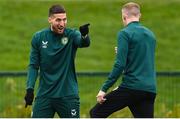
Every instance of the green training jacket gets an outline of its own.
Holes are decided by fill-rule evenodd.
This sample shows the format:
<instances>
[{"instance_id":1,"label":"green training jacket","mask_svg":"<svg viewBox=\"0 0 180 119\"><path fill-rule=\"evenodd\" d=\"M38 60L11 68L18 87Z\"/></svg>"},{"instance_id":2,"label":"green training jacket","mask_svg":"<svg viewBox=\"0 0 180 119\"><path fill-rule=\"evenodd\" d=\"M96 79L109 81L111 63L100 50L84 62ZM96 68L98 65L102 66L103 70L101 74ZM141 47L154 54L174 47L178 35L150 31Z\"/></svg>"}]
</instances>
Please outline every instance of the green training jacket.
<instances>
[{"instance_id":1,"label":"green training jacket","mask_svg":"<svg viewBox=\"0 0 180 119\"><path fill-rule=\"evenodd\" d=\"M106 92L117 80L122 73L122 82L119 86L123 87L136 90L140 90L149 92L156 93L156 82L155 61L155 47L156 43L155 36L152 31L151 31L147 28L143 26L138 22L130 22L125 28L121 30L118 34L117 56L115 62L112 72L109 74L108 78L104 83L101 89L102 91Z\"/></svg>"},{"instance_id":2,"label":"green training jacket","mask_svg":"<svg viewBox=\"0 0 180 119\"><path fill-rule=\"evenodd\" d=\"M54 32L50 30L52 29L48 28L42 30L38 32L33 36L31 45L30 62L28 70L27 83L27 89L31 88L34 89L35 83L38 76L38 69L40 70L39 87L38 85L37 97L46 97L55 98L73 95L78 95L78 86L77 79L75 71L75 66L74 62L77 49L78 48L87 47L90 45L90 41L89 37L87 37L83 39L79 31L74 29L66 28L62 36Z\"/></svg>"}]
</instances>

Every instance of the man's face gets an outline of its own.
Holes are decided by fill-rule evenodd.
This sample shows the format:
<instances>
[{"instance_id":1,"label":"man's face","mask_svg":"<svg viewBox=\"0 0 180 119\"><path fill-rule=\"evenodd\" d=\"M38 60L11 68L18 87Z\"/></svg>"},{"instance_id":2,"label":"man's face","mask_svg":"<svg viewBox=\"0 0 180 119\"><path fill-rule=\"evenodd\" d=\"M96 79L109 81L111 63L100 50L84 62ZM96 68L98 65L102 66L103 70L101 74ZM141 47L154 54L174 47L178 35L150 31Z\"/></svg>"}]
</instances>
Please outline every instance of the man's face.
<instances>
[{"instance_id":1,"label":"man's face","mask_svg":"<svg viewBox=\"0 0 180 119\"><path fill-rule=\"evenodd\" d=\"M67 20L66 13L57 13L59 14L54 14L50 16L48 20L51 25L51 29L55 32L59 34L63 34L65 28L67 23Z\"/></svg>"}]
</instances>

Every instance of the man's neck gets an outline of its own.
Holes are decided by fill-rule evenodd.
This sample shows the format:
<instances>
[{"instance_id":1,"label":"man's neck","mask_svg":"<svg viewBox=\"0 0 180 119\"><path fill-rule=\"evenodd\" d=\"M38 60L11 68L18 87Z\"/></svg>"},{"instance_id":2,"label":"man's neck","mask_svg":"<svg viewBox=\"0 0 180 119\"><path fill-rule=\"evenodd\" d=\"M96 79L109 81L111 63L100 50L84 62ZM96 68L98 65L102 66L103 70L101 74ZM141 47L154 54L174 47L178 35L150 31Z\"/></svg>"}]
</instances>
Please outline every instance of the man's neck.
<instances>
[{"instance_id":1,"label":"man's neck","mask_svg":"<svg viewBox=\"0 0 180 119\"><path fill-rule=\"evenodd\" d=\"M127 25L132 22L136 21L139 22L139 18L135 17L133 17L128 19L127 20L126 25Z\"/></svg>"}]
</instances>

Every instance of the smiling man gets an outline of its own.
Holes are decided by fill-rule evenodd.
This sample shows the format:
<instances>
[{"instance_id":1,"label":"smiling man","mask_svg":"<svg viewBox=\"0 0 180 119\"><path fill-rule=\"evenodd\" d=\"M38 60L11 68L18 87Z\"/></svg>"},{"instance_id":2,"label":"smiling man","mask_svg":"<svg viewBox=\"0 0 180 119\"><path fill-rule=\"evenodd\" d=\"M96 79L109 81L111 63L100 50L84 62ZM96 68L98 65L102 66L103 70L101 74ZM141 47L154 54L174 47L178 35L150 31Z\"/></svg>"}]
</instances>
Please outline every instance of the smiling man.
<instances>
[{"instance_id":1,"label":"smiling man","mask_svg":"<svg viewBox=\"0 0 180 119\"><path fill-rule=\"evenodd\" d=\"M53 118L56 111L61 118L79 118L79 104L80 106L78 91L78 85L75 70L75 66L74 62L77 49L78 48L88 47L90 44L90 40L88 35L89 29L87 24L80 26L80 32L74 29L66 28L67 20L66 13L64 7L60 5L53 5L49 10L49 16L48 20L50 24L50 27L35 33L32 39L31 48L29 70L28 68L27 85L25 99L26 103L25 107L32 104L34 96L34 88L38 74L38 70L40 69L39 85L36 98L34 103L32 117L39 118Z\"/></svg>"}]
</instances>

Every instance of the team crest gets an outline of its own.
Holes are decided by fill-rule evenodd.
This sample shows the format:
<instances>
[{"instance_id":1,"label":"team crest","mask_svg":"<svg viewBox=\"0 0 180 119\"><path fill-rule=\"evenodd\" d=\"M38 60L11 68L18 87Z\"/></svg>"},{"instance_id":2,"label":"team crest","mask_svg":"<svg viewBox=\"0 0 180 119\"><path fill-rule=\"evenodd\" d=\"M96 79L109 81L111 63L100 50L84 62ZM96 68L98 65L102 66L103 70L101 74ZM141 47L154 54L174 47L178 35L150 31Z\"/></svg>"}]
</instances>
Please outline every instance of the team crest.
<instances>
[{"instance_id":1,"label":"team crest","mask_svg":"<svg viewBox=\"0 0 180 119\"><path fill-rule=\"evenodd\" d=\"M67 37L63 37L61 40L62 44L65 45L68 43L68 38Z\"/></svg>"},{"instance_id":2,"label":"team crest","mask_svg":"<svg viewBox=\"0 0 180 119\"><path fill-rule=\"evenodd\" d=\"M47 48L48 45L48 41L42 41L42 48Z\"/></svg>"}]
</instances>

